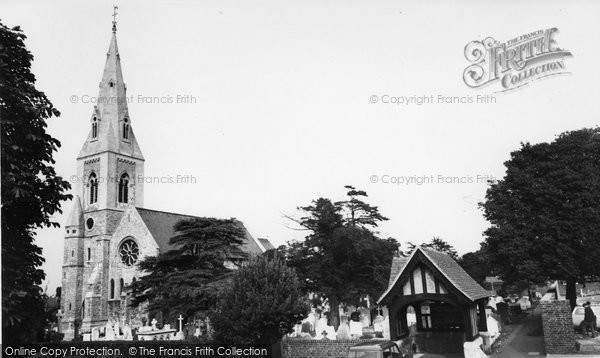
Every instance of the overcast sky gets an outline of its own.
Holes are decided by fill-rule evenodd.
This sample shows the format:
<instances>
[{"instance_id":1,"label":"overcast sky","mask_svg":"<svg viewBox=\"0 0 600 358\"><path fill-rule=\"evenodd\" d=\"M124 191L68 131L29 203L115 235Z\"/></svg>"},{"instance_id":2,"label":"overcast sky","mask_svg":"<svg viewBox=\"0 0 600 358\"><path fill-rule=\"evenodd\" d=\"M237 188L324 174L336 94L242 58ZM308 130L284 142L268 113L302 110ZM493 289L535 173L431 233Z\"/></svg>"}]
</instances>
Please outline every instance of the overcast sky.
<instances>
[{"instance_id":1,"label":"overcast sky","mask_svg":"<svg viewBox=\"0 0 600 358\"><path fill-rule=\"evenodd\" d=\"M291 229L283 215L298 215L295 208L319 197L343 200L347 183L369 192L369 201L391 219L379 227L382 236L421 244L437 235L455 246L461 254L478 249L487 225L477 204L485 198L485 176L501 178L510 152L519 148L520 142L550 141L561 132L599 125L600 4L592 1L284 1L235 1L168 1L118 2L118 40L125 81L130 95L129 112L133 128L145 158L145 177L164 178L192 175L196 183L145 184L145 208L204 216L235 217L243 221L254 236L269 238L276 246L305 235ZM77 155L90 129L89 121L111 36L112 2L4 1L0 4L1 21L8 26L20 25L28 37L26 44L35 57L33 67L38 89L44 91L63 115L49 122L49 132L63 143L55 158L58 173L68 179L75 174ZM467 43L490 36L501 42L541 29L557 27L557 45L574 53L564 61L569 74L547 78L515 91L497 94L498 86L472 90L463 83L463 71L469 64L462 53ZM44 266L50 293L60 282L64 228L41 230L37 239L47 261ZM400 105L382 103L384 96L451 96L466 98L494 94L497 103L422 104ZM433 177L433 181L421 185L381 183L393 177ZM440 176L467 178L463 184L440 183ZM63 215L54 218L63 225L73 204L66 201ZM189 103L178 103L178 96L188 96Z\"/></svg>"}]
</instances>

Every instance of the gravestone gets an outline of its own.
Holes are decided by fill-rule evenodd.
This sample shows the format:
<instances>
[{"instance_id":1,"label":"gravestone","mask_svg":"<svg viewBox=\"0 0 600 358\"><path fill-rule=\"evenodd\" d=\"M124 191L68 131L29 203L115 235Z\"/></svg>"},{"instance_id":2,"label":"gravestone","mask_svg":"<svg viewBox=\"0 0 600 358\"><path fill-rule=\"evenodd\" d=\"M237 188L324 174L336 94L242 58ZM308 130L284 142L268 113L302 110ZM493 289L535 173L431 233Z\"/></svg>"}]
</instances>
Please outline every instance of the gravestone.
<instances>
[{"instance_id":1,"label":"gravestone","mask_svg":"<svg viewBox=\"0 0 600 358\"><path fill-rule=\"evenodd\" d=\"M111 341L115 340L115 334L112 326L108 321L105 328L105 335L104 340L109 341Z\"/></svg>"},{"instance_id":2,"label":"gravestone","mask_svg":"<svg viewBox=\"0 0 600 358\"><path fill-rule=\"evenodd\" d=\"M349 325L350 327L350 332L351 336L355 336L352 338L358 338L358 337L362 336L362 327L363 327L361 322L356 322L352 320Z\"/></svg>"},{"instance_id":3,"label":"gravestone","mask_svg":"<svg viewBox=\"0 0 600 358\"><path fill-rule=\"evenodd\" d=\"M129 341L133 340L133 336L131 327L127 324L123 327L123 338L121 339Z\"/></svg>"},{"instance_id":4,"label":"gravestone","mask_svg":"<svg viewBox=\"0 0 600 358\"><path fill-rule=\"evenodd\" d=\"M382 322L382 330L383 338L390 340L390 330L389 315L388 315L386 316L385 316Z\"/></svg>"},{"instance_id":5,"label":"gravestone","mask_svg":"<svg viewBox=\"0 0 600 358\"><path fill-rule=\"evenodd\" d=\"M359 309L360 315L360 323L361 321L363 327L369 327L371 324L371 316L369 308L363 307Z\"/></svg>"},{"instance_id":6,"label":"gravestone","mask_svg":"<svg viewBox=\"0 0 600 358\"><path fill-rule=\"evenodd\" d=\"M378 332L382 333L383 331L383 325L384 317L381 315L377 315L373 321L374 332Z\"/></svg>"},{"instance_id":7,"label":"gravestone","mask_svg":"<svg viewBox=\"0 0 600 358\"><path fill-rule=\"evenodd\" d=\"M97 327L93 327L91 333L91 341L98 341L99 339L100 333L98 328Z\"/></svg>"},{"instance_id":8,"label":"gravestone","mask_svg":"<svg viewBox=\"0 0 600 358\"><path fill-rule=\"evenodd\" d=\"M336 338L339 340L346 340L350 339L350 328L347 322L347 320L341 322L336 333Z\"/></svg>"}]
</instances>

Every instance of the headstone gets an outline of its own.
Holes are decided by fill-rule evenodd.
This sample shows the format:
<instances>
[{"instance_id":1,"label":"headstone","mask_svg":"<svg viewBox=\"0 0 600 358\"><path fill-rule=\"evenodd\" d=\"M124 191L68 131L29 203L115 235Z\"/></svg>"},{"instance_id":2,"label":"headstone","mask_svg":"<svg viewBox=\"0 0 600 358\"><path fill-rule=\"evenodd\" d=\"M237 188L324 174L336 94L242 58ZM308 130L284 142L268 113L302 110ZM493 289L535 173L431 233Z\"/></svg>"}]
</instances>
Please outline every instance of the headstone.
<instances>
[{"instance_id":1,"label":"headstone","mask_svg":"<svg viewBox=\"0 0 600 358\"><path fill-rule=\"evenodd\" d=\"M131 327L127 324L123 327L123 340L125 340L129 341L133 340L133 336Z\"/></svg>"},{"instance_id":2,"label":"headstone","mask_svg":"<svg viewBox=\"0 0 600 358\"><path fill-rule=\"evenodd\" d=\"M361 336L362 336L362 323L353 321L350 321L350 325L349 323L350 328L350 332L351 336L354 336L351 338L357 338Z\"/></svg>"},{"instance_id":3,"label":"headstone","mask_svg":"<svg viewBox=\"0 0 600 358\"><path fill-rule=\"evenodd\" d=\"M389 340L390 338L390 330L389 315L388 315L386 316L385 316L382 322L382 333L384 338Z\"/></svg>"},{"instance_id":4,"label":"headstone","mask_svg":"<svg viewBox=\"0 0 600 358\"><path fill-rule=\"evenodd\" d=\"M182 326L183 318L181 314L178 319L179 323L179 331L182 331Z\"/></svg>"},{"instance_id":5,"label":"headstone","mask_svg":"<svg viewBox=\"0 0 600 358\"><path fill-rule=\"evenodd\" d=\"M98 341L100 333L98 328L96 327L94 328L92 328L91 335L91 341Z\"/></svg>"},{"instance_id":6,"label":"headstone","mask_svg":"<svg viewBox=\"0 0 600 358\"><path fill-rule=\"evenodd\" d=\"M120 336L120 328L118 320L114 323L114 324L113 328L116 339L118 339Z\"/></svg>"},{"instance_id":7,"label":"headstone","mask_svg":"<svg viewBox=\"0 0 600 358\"><path fill-rule=\"evenodd\" d=\"M57 332L60 333L61 333L61 323L63 315L62 311L60 308L57 313Z\"/></svg>"},{"instance_id":8,"label":"headstone","mask_svg":"<svg viewBox=\"0 0 600 358\"><path fill-rule=\"evenodd\" d=\"M369 327L371 324L371 317L369 308L363 307L359 309L360 315L360 323L361 321L363 327Z\"/></svg>"},{"instance_id":9,"label":"headstone","mask_svg":"<svg viewBox=\"0 0 600 358\"><path fill-rule=\"evenodd\" d=\"M91 339L91 334L89 333L84 333L83 336L83 341L90 341Z\"/></svg>"},{"instance_id":10,"label":"headstone","mask_svg":"<svg viewBox=\"0 0 600 358\"><path fill-rule=\"evenodd\" d=\"M174 339L175 340L183 340L185 339L185 335L184 335L183 331L179 331L175 334Z\"/></svg>"},{"instance_id":11,"label":"headstone","mask_svg":"<svg viewBox=\"0 0 600 358\"><path fill-rule=\"evenodd\" d=\"M338 328L337 332L336 333L336 338L339 340L346 340L350 339L350 328L347 322L348 321L343 321Z\"/></svg>"},{"instance_id":12,"label":"headstone","mask_svg":"<svg viewBox=\"0 0 600 358\"><path fill-rule=\"evenodd\" d=\"M111 341L115 340L115 334L112 326L107 322L105 330L105 338L103 338L107 341Z\"/></svg>"},{"instance_id":13,"label":"headstone","mask_svg":"<svg viewBox=\"0 0 600 358\"><path fill-rule=\"evenodd\" d=\"M309 321L303 321L301 331L303 333L310 333L315 330L313 328L313 327Z\"/></svg>"},{"instance_id":14,"label":"headstone","mask_svg":"<svg viewBox=\"0 0 600 358\"><path fill-rule=\"evenodd\" d=\"M328 325L327 324L325 331L327 335L326 338L332 340L336 340L336 331L334 326Z\"/></svg>"},{"instance_id":15,"label":"headstone","mask_svg":"<svg viewBox=\"0 0 600 358\"><path fill-rule=\"evenodd\" d=\"M376 332L383 332L383 324L384 317L381 315L377 315L373 321L373 325L375 333Z\"/></svg>"},{"instance_id":16,"label":"headstone","mask_svg":"<svg viewBox=\"0 0 600 358\"><path fill-rule=\"evenodd\" d=\"M157 321L154 317L151 322L151 330L153 331L157 330L156 323L157 325Z\"/></svg>"},{"instance_id":17,"label":"headstone","mask_svg":"<svg viewBox=\"0 0 600 358\"><path fill-rule=\"evenodd\" d=\"M163 326L163 330L169 330L171 329L171 325L170 324L166 324Z\"/></svg>"},{"instance_id":18,"label":"headstone","mask_svg":"<svg viewBox=\"0 0 600 358\"><path fill-rule=\"evenodd\" d=\"M327 318L326 320L325 316L322 316L317 322L315 329L315 331L319 334L326 330L327 328Z\"/></svg>"}]
</instances>

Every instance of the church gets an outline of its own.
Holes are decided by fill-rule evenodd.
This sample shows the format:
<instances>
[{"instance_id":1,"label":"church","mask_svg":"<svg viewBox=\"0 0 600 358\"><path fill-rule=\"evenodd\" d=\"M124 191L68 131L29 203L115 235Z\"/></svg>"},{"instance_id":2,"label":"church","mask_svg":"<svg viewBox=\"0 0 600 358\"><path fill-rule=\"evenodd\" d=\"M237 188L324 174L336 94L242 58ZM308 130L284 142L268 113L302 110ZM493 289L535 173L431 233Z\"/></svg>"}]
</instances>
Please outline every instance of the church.
<instances>
[{"instance_id":1,"label":"church","mask_svg":"<svg viewBox=\"0 0 600 358\"><path fill-rule=\"evenodd\" d=\"M191 216L144 208L144 157L136 139L128 109L126 94L127 88L124 82L116 36L116 22L113 21L112 34L102 78L99 87L98 103L93 108L90 117L90 131L76 160L78 181L75 188L73 208L65 225L64 253L62 275L61 320L60 327L66 341L72 339L78 333L89 333L92 328L103 326L111 320L138 326L143 322L144 312L133 312L128 306L126 287L144 274L136 267L140 259L170 250L169 239L174 236L173 227L179 220L195 218ZM273 247L267 239L255 239L244 227L245 237L242 249L249 254L260 254Z\"/></svg>"}]
</instances>

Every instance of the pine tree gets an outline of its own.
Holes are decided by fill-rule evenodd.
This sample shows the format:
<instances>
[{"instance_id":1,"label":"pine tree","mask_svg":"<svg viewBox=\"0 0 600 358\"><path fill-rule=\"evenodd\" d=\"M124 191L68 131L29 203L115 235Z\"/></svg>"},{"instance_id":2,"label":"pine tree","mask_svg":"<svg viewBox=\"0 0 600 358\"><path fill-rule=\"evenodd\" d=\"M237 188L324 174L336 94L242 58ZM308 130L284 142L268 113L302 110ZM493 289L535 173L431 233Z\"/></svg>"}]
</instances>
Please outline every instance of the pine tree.
<instances>
[{"instance_id":1,"label":"pine tree","mask_svg":"<svg viewBox=\"0 0 600 358\"><path fill-rule=\"evenodd\" d=\"M226 283L233 270L227 267L227 262L237 264L248 256L240 249L245 233L240 222L233 219L195 218L178 222L174 227L176 235L170 239L170 243L174 248L155 257L147 257L139 263L139 268L147 274L131 285L132 297L131 306L136 307L148 301L148 311L159 311L172 322L180 314L191 318L197 313L209 309L214 306L219 291Z\"/></svg>"}]
</instances>

